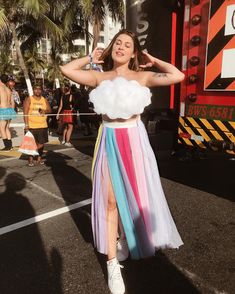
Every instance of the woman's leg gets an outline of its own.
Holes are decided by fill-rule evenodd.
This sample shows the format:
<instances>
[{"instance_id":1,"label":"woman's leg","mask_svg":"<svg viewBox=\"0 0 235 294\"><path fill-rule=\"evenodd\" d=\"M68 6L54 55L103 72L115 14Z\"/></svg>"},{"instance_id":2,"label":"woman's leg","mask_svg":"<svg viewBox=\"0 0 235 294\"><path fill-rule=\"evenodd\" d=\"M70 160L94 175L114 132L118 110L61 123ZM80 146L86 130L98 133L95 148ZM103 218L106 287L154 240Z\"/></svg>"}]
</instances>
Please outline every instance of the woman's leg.
<instances>
[{"instance_id":1,"label":"woman's leg","mask_svg":"<svg viewBox=\"0 0 235 294\"><path fill-rule=\"evenodd\" d=\"M28 164L29 166L33 166L34 164L33 160L33 156L29 155L28 160Z\"/></svg>"},{"instance_id":2,"label":"woman's leg","mask_svg":"<svg viewBox=\"0 0 235 294\"><path fill-rule=\"evenodd\" d=\"M119 238L124 239L125 239L125 234L123 226L120 218L119 217L119 221L118 225L119 229L118 234L119 232Z\"/></svg>"},{"instance_id":3,"label":"woman's leg","mask_svg":"<svg viewBox=\"0 0 235 294\"><path fill-rule=\"evenodd\" d=\"M65 140L67 132L67 125L65 125L63 131L62 143L63 142L65 142Z\"/></svg>"},{"instance_id":4,"label":"woman's leg","mask_svg":"<svg viewBox=\"0 0 235 294\"><path fill-rule=\"evenodd\" d=\"M125 287L121 272L119 263L116 257L117 236L118 226L118 210L116 201L111 183L109 180L108 195L107 220L108 238L108 252L107 256L108 260L107 262L108 284L111 294L125 294Z\"/></svg>"},{"instance_id":5,"label":"woman's leg","mask_svg":"<svg viewBox=\"0 0 235 294\"><path fill-rule=\"evenodd\" d=\"M36 143L37 145L37 147L39 155L37 159L37 163L44 163L42 160L43 151L44 145L45 144Z\"/></svg>"},{"instance_id":6,"label":"woman's leg","mask_svg":"<svg viewBox=\"0 0 235 294\"><path fill-rule=\"evenodd\" d=\"M70 139L72 134L73 128L73 124L68 123L66 135L65 139L66 137L66 142L70 142Z\"/></svg>"},{"instance_id":7,"label":"woman's leg","mask_svg":"<svg viewBox=\"0 0 235 294\"><path fill-rule=\"evenodd\" d=\"M7 139L6 129L7 123L7 121L5 120L0 120L0 130L2 138L3 139Z\"/></svg>"},{"instance_id":8,"label":"woman's leg","mask_svg":"<svg viewBox=\"0 0 235 294\"><path fill-rule=\"evenodd\" d=\"M118 212L117 205L112 186L111 181L109 181L108 194L107 220L108 236L108 260L110 260L116 257L116 244L117 240L118 222Z\"/></svg>"},{"instance_id":9,"label":"woman's leg","mask_svg":"<svg viewBox=\"0 0 235 294\"><path fill-rule=\"evenodd\" d=\"M10 140L11 140L10 124L10 122L12 120L8 120L6 126L5 130L7 139Z\"/></svg>"}]
</instances>

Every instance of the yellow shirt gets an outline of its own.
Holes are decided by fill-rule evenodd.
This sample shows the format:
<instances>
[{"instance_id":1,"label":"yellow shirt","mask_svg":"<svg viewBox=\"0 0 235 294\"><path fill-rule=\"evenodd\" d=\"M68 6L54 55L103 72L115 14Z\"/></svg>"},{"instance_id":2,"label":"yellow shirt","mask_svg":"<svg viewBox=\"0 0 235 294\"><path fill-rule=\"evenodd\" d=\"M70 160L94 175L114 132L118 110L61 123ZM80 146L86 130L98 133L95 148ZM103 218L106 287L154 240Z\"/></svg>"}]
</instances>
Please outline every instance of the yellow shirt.
<instances>
[{"instance_id":1,"label":"yellow shirt","mask_svg":"<svg viewBox=\"0 0 235 294\"><path fill-rule=\"evenodd\" d=\"M44 110L48 109L47 108L46 99L42 96L41 95L40 99L37 99L32 96L30 96L30 100L29 115L35 114L35 116L29 116L28 119L29 128L35 129L40 128L46 128L48 127L47 122L47 116L44 116L39 114L39 109Z\"/></svg>"}]
</instances>

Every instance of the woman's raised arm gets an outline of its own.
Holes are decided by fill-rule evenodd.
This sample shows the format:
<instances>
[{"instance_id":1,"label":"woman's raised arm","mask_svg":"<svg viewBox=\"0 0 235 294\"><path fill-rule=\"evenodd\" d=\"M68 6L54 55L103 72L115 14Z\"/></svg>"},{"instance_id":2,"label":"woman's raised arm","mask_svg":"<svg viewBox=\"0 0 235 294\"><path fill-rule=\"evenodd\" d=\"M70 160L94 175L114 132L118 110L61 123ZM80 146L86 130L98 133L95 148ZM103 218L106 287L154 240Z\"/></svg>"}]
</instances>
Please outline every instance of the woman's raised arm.
<instances>
[{"instance_id":1,"label":"woman's raised arm","mask_svg":"<svg viewBox=\"0 0 235 294\"><path fill-rule=\"evenodd\" d=\"M184 74L173 65L156 58L145 52L142 53L145 55L145 64L140 66L143 68L151 67L155 67L161 71L161 72L158 73L149 71L145 72L146 76L146 84L148 87L163 86L167 86L173 84L178 83L184 80L185 76Z\"/></svg>"},{"instance_id":2,"label":"woman's raised arm","mask_svg":"<svg viewBox=\"0 0 235 294\"><path fill-rule=\"evenodd\" d=\"M91 58L92 58L92 62L98 64L103 63L103 61L100 61L99 58L101 56L102 52L99 48L96 48L92 53L90 56L86 56L72 61L60 67L62 74L64 75L71 80L79 84L81 84L92 87L96 87L97 85L98 75L102 74L101 73L97 71L93 70L89 70L83 69L85 65L89 64L91 62Z\"/></svg>"}]
</instances>

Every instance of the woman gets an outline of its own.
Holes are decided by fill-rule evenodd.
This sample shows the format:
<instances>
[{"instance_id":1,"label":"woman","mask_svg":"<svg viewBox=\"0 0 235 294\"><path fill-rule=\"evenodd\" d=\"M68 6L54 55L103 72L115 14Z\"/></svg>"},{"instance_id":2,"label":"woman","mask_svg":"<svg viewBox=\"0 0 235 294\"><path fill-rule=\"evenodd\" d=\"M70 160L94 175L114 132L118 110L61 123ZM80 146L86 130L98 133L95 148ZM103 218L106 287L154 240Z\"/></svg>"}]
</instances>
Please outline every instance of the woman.
<instances>
[{"instance_id":1,"label":"woman","mask_svg":"<svg viewBox=\"0 0 235 294\"><path fill-rule=\"evenodd\" d=\"M64 127L63 132L62 142L61 143L68 147L71 147L72 145L70 142L71 136L73 131L74 117L73 118L74 99L72 94L70 85L65 84L64 89L64 93L60 99L60 103L56 117L58 121L60 117L59 115L62 110L62 116L61 121Z\"/></svg>"},{"instance_id":2,"label":"woman","mask_svg":"<svg viewBox=\"0 0 235 294\"><path fill-rule=\"evenodd\" d=\"M140 115L146 106L151 103L151 95L148 87L165 86L180 82L184 79L184 74L171 64L162 61L141 50L137 37L131 31L121 30L113 39L110 44L103 52L96 48L91 55L73 61L61 67L62 73L75 82L96 88L90 93L90 100L94 105L94 109L98 114L102 114L103 122L100 128L96 144L92 171L93 185L92 221L94 241L98 251L107 255L108 283L111 293L116 294L125 293L125 288L117 258L124 260L128 248L132 258L136 259L153 256L156 249L166 247L177 248L183 244L170 213L161 185L156 160L149 143L146 131L140 119ZM103 65L104 72L92 70L86 71L81 68L90 62ZM156 67L161 73L140 70L152 66ZM122 251L117 253L117 244L118 228L123 236L118 244L118 249Z\"/></svg>"}]
</instances>

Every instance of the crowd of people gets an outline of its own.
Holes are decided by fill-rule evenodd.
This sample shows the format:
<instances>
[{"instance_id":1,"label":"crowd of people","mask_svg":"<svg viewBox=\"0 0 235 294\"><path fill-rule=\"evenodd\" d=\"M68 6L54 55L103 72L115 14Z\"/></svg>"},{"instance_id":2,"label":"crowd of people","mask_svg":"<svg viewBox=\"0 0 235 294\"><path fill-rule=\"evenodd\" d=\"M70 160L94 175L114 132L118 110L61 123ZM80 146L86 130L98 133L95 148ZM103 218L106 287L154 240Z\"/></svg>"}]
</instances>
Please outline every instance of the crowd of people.
<instances>
[{"instance_id":1,"label":"crowd of people","mask_svg":"<svg viewBox=\"0 0 235 294\"><path fill-rule=\"evenodd\" d=\"M40 84L33 85L33 96L26 95L28 91L16 90L16 83L13 77L4 74L0 76L0 132L4 145L1 151L9 151L13 148L11 139L10 124L11 120L15 119L20 109L23 110L25 126L25 132L29 130L33 134L39 150L43 147L39 144L45 144L48 140L48 132L51 133L55 132L58 136L61 136L61 143L68 147L72 147L71 140L71 134L80 121L81 130L84 136L92 135L93 130L92 125L98 130L100 122L100 117L94 114L92 103L89 102L89 90L81 85L79 89L75 84L71 85L69 82L65 82L61 87L54 90L47 88L43 89ZM34 166L33 160L30 156L28 166ZM40 154L36 162L43 164ZM86 116L77 116L78 113L86 113ZM89 112L93 115L87 115ZM38 129L35 134L35 129Z\"/></svg>"}]
</instances>

